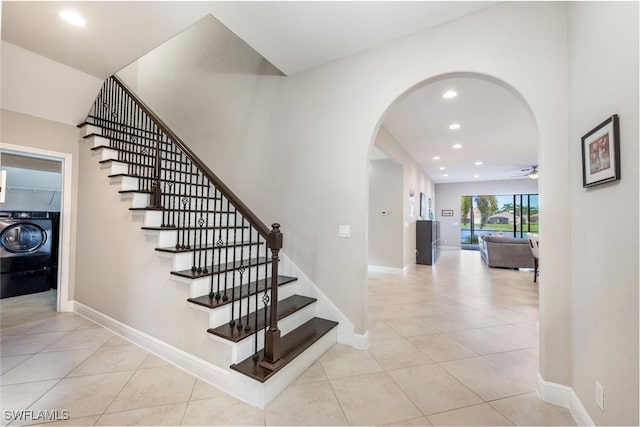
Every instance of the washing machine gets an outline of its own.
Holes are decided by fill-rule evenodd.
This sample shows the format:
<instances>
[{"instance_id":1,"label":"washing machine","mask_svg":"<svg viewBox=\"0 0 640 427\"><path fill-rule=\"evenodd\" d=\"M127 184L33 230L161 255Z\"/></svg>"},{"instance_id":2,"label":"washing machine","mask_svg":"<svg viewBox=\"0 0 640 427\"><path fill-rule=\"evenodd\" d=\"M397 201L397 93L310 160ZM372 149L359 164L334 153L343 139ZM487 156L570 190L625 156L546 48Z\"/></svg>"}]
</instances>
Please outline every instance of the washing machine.
<instances>
[{"instance_id":1,"label":"washing machine","mask_svg":"<svg viewBox=\"0 0 640 427\"><path fill-rule=\"evenodd\" d=\"M54 261L52 257L52 220L48 212L34 212L13 211L9 212L0 212L0 298L4 298L44 291L51 289L51 272Z\"/></svg>"}]
</instances>

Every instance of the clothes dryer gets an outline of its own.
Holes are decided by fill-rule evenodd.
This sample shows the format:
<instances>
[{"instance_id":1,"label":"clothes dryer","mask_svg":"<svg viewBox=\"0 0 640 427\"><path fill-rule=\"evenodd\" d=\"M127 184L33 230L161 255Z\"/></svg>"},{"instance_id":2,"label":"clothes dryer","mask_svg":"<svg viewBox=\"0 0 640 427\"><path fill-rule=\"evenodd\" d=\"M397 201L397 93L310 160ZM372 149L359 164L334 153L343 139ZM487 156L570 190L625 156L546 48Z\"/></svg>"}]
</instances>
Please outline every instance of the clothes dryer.
<instances>
[{"instance_id":1,"label":"clothes dryer","mask_svg":"<svg viewBox=\"0 0 640 427\"><path fill-rule=\"evenodd\" d=\"M4 298L38 292L45 291L51 287L52 249L52 222L48 212L0 212L0 298Z\"/></svg>"}]
</instances>

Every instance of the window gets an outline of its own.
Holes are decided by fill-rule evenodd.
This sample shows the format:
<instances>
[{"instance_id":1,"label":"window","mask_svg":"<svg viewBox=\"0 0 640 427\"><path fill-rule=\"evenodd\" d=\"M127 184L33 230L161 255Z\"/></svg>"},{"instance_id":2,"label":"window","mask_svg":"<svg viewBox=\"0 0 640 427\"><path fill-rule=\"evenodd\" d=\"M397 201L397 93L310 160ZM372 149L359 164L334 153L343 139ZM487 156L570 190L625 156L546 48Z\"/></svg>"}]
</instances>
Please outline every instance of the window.
<instances>
[{"instance_id":1,"label":"window","mask_svg":"<svg viewBox=\"0 0 640 427\"><path fill-rule=\"evenodd\" d=\"M503 234L508 236L524 238L527 232L538 233L539 221L539 215L538 194L513 194L509 195L474 195L461 197L461 238L460 242L463 249L478 249L478 237L484 234Z\"/></svg>"}]
</instances>

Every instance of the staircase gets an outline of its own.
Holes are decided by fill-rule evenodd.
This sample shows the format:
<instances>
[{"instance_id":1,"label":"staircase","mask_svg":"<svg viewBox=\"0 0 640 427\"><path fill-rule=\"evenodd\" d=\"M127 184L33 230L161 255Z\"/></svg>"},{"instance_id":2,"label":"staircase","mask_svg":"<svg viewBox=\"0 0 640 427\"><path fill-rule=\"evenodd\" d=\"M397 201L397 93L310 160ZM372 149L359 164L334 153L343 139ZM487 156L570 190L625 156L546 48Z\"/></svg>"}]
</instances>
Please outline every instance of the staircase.
<instances>
[{"instance_id":1,"label":"staircase","mask_svg":"<svg viewBox=\"0 0 640 427\"><path fill-rule=\"evenodd\" d=\"M131 201L130 211L135 215L143 215L143 231L157 238L156 251L158 255L172 258L172 270L167 272L175 281L188 283L190 298L175 304L189 304L195 309L208 311L209 322L193 334L208 334L217 346L225 349L219 360L212 363L234 375L241 375L239 382L250 388L256 383L259 391L251 390L247 394L265 396L260 399L244 398L252 403L263 406L337 340L337 322L316 316L316 298L299 294L298 278L280 274L279 265L283 239L279 223L268 227L140 100L115 75L106 80L85 122L79 126L84 140L89 143L102 168L108 170L110 182L119 183L121 197ZM270 381L277 383L271 391L262 390ZM236 389L233 394L243 394Z\"/></svg>"}]
</instances>

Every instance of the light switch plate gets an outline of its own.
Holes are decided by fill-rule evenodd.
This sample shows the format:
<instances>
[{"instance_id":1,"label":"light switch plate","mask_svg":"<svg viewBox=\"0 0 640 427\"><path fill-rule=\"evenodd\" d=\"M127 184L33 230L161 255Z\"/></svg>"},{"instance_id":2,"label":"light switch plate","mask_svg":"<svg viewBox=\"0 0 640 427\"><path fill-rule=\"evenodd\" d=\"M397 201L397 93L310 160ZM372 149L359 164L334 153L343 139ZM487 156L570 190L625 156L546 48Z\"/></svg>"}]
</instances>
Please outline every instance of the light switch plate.
<instances>
[{"instance_id":1,"label":"light switch plate","mask_svg":"<svg viewBox=\"0 0 640 427\"><path fill-rule=\"evenodd\" d=\"M339 225L338 236L342 238L349 238L350 236L350 225Z\"/></svg>"}]
</instances>

